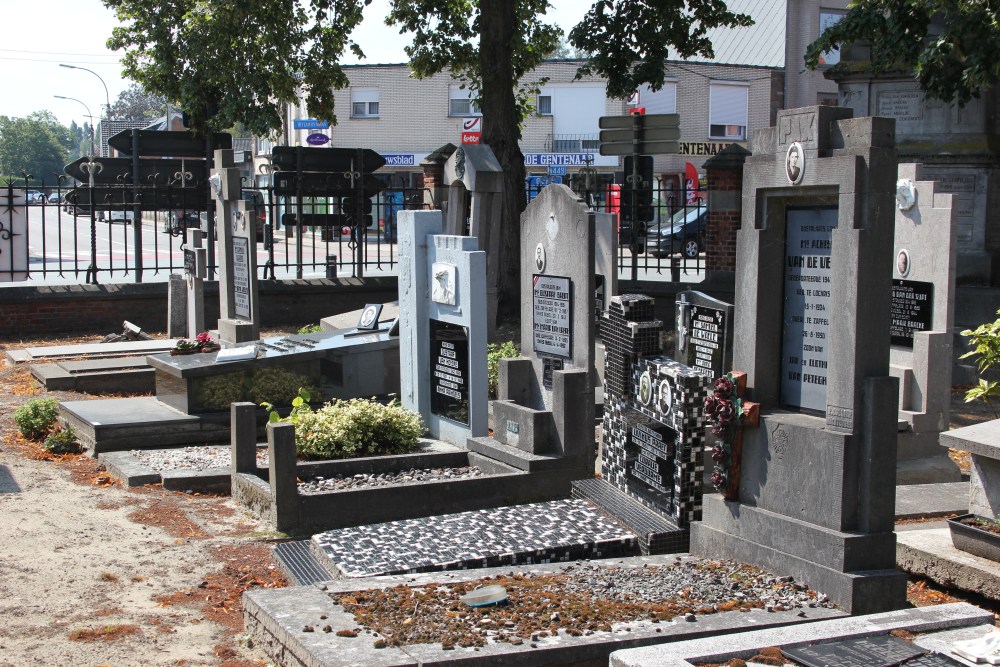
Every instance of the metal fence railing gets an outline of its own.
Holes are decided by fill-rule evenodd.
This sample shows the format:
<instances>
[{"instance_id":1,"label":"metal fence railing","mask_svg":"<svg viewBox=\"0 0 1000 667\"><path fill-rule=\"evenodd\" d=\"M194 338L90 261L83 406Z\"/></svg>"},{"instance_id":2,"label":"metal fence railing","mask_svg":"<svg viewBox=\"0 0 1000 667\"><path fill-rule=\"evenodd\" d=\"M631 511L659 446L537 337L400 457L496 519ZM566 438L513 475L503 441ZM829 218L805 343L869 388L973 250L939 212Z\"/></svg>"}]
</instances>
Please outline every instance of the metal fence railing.
<instances>
[{"instance_id":1,"label":"metal fence railing","mask_svg":"<svg viewBox=\"0 0 1000 667\"><path fill-rule=\"evenodd\" d=\"M191 190L181 187L98 186L73 188L74 181L64 176L49 183L22 179L0 182L0 282L23 281L72 283L139 282L165 279L172 273L184 271L184 251L192 228L204 229L208 243L209 277L215 277L215 210L208 201L188 195ZM396 215L400 210L426 207L423 189L386 188L360 208L345 205L348 198L276 196L272 187L244 186L243 197L254 214L260 279L319 277L357 277L392 274L397 268ZM299 226L297 220L310 222Z\"/></svg>"}]
</instances>

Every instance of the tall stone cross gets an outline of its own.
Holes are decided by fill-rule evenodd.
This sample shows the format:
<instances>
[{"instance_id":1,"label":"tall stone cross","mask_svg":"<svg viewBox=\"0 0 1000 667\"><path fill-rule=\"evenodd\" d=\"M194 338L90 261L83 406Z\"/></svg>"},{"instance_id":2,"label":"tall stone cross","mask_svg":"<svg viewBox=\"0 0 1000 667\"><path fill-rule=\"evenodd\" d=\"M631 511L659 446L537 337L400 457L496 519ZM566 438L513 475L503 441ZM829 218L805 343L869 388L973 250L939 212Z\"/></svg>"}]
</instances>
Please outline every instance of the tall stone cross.
<instances>
[{"instance_id":1,"label":"tall stone cross","mask_svg":"<svg viewBox=\"0 0 1000 667\"><path fill-rule=\"evenodd\" d=\"M260 319L258 289L256 273L255 223L247 209L246 202L241 200L241 174L235 164L232 149L215 151L215 168L212 172L211 186L216 200L216 217L219 242L219 276L220 318L218 323L220 343L233 345L258 340Z\"/></svg>"}]
</instances>

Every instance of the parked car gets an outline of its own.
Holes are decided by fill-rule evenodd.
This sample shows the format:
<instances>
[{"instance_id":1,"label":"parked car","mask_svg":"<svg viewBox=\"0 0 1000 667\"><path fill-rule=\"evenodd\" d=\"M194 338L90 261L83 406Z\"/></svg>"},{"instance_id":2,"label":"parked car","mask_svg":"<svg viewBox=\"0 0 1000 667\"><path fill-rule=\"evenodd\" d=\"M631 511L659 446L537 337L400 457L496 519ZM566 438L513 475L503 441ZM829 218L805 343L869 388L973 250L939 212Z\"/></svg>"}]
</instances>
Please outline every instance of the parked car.
<instances>
[{"instance_id":1,"label":"parked car","mask_svg":"<svg viewBox=\"0 0 1000 667\"><path fill-rule=\"evenodd\" d=\"M63 193L56 192L52 192L48 197L47 201L51 204L57 204L61 202L63 198Z\"/></svg>"},{"instance_id":2,"label":"parked car","mask_svg":"<svg viewBox=\"0 0 1000 667\"><path fill-rule=\"evenodd\" d=\"M646 241L646 249L653 257L667 257L679 252L687 259L696 259L703 248L708 209L703 206L693 206L680 209L669 219L658 225L650 225Z\"/></svg>"},{"instance_id":3,"label":"parked car","mask_svg":"<svg viewBox=\"0 0 1000 667\"><path fill-rule=\"evenodd\" d=\"M134 215L132 211L113 210L113 211L100 212L99 215L102 220L106 220L110 223L119 222L123 222L127 224L131 223L134 219Z\"/></svg>"},{"instance_id":4,"label":"parked car","mask_svg":"<svg viewBox=\"0 0 1000 667\"><path fill-rule=\"evenodd\" d=\"M181 229L198 228L201 226L201 214L197 211L181 210L183 211L170 211L165 215L164 232L171 233Z\"/></svg>"},{"instance_id":5,"label":"parked car","mask_svg":"<svg viewBox=\"0 0 1000 667\"><path fill-rule=\"evenodd\" d=\"M41 191L35 190L27 190L25 194L26 203L31 204L42 204L45 200L45 195Z\"/></svg>"}]
</instances>

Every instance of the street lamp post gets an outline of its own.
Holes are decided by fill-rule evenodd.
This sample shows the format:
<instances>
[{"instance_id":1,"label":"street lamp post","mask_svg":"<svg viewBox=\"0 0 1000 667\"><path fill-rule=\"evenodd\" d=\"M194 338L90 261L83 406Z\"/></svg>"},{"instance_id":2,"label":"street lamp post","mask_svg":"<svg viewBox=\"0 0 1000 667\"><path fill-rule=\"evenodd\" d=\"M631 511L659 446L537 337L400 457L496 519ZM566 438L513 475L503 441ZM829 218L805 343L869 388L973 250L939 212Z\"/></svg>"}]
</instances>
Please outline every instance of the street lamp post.
<instances>
[{"instance_id":1,"label":"street lamp post","mask_svg":"<svg viewBox=\"0 0 1000 667\"><path fill-rule=\"evenodd\" d=\"M109 94L107 86L105 82L101 76L93 70L73 65L62 63L60 63L60 67L82 70L90 73L96 76L101 82L104 87L106 95L106 116L110 121L110 111L111 107Z\"/></svg>"},{"instance_id":2,"label":"street lamp post","mask_svg":"<svg viewBox=\"0 0 1000 667\"><path fill-rule=\"evenodd\" d=\"M95 150L95 144L93 120L94 118L91 114L88 105L78 99L59 95L54 95L55 98L74 101L80 103L87 111L87 117L90 118L90 136L91 154L92 156L96 155Z\"/></svg>"}]
</instances>

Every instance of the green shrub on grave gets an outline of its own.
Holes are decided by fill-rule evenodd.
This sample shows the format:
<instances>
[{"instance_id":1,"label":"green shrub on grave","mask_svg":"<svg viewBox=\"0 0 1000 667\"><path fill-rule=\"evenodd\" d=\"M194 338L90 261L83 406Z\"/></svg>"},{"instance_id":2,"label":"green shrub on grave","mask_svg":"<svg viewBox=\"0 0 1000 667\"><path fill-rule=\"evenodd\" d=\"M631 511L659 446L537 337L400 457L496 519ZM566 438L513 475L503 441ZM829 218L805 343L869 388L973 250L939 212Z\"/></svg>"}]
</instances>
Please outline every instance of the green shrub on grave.
<instances>
[{"instance_id":1,"label":"green shrub on grave","mask_svg":"<svg viewBox=\"0 0 1000 667\"><path fill-rule=\"evenodd\" d=\"M493 343L487 344L487 357L488 387L489 399L497 399L500 360L504 358L515 358L521 355L518 345L513 341L506 341L499 344Z\"/></svg>"},{"instance_id":2,"label":"green shrub on grave","mask_svg":"<svg viewBox=\"0 0 1000 667\"><path fill-rule=\"evenodd\" d=\"M318 333L322 331L320 324L310 324L302 327L298 329L297 334L304 335Z\"/></svg>"},{"instance_id":3,"label":"green shrub on grave","mask_svg":"<svg viewBox=\"0 0 1000 667\"><path fill-rule=\"evenodd\" d=\"M53 454L73 454L80 453L83 448L71 426L67 428L50 433L45 439L43 443L43 449Z\"/></svg>"},{"instance_id":4,"label":"green shrub on grave","mask_svg":"<svg viewBox=\"0 0 1000 667\"><path fill-rule=\"evenodd\" d=\"M294 417L297 453L304 458L317 459L334 459L408 453L417 449L419 441L425 430L419 415L404 408L396 400L387 405L368 399L334 400L315 411L308 410L298 412Z\"/></svg>"},{"instance_id":5,"label":"green shrub on grave","mask_svg":"<svg viewBox=\"0 0 1000 667\"><path fill-rule=\"evenodd\" d=\"M974 358L980 375L979 382L967 391L964 402L981 401L988 405L996 417L1000 417L1000 413L994 404L994 400L1000 398L1000 318L995 321L983 324L973 330L963 330L961 335L970 339L968 344L972 349L960 358Z\"/></svg>"},{"instance_id":6,"label":"green shrub on grave","mask_svg":"<svg viewBox=\"0 0 1000 667\"><path fill-rule=\"evenodd\" d=\"M52 431L58 418L58 401L53 398L39 398L30 400L18 408L14 413L13 418L21 433L24 437L33 440L40 440Z\"/></svg>"}]
</instances>

